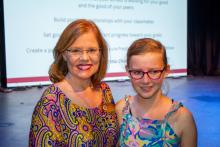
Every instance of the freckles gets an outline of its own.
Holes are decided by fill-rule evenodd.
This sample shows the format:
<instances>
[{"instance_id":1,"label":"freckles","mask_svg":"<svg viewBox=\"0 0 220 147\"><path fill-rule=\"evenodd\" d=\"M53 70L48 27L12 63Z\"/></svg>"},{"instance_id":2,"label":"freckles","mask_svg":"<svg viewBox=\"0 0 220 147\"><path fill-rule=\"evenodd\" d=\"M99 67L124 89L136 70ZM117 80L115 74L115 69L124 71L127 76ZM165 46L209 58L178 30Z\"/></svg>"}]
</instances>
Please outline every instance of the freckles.
<instances>
[{"instance_id":1,"label":"freckles","mask_svg":"<svg viewBox=\"0 0 220 147\"><path fill-rule=\"evenodd\" d=\"M137 80L135 80L131 79L131 81L132 85L137 86L141 83Z\"/></svg>"}]
</instances>

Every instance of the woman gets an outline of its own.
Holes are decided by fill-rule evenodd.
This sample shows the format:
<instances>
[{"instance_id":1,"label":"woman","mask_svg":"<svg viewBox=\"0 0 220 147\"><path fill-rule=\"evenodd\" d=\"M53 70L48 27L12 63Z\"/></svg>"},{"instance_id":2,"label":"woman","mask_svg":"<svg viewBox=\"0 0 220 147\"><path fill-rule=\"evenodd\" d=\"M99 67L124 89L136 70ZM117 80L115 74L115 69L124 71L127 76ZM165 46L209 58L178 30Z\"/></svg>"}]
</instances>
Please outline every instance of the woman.
<instances>
[{"instance_id":1,"label":"woman","mask_svg":"<svg viewBox=\"0 0 220 147\"><path fill-rule=\"evenodd\" d=\"M195 123L192 115L182 104L171 99L163 94L161 88L163 81L169 72L170 68L167 62L166 52L164 46L158 41L148 38L144 38L135 41L129 48L127 54L127 62L126 69L130 78L133 87L136 92L136 96L127 96L116 103L116 113L117 111L120 127L120 135L119 142L120 146L162 146L160 147L168 146L172 146L193 147L197 145L197 133Z\"/></svg>"},{"instance_id":2,"label":"woman","mask_svg":"<svg viewBox=\"0 0 220 147\"><path fill-rule=\"evenodd\" d=\"M50 80L53 82L44 92L41 98L35 108L32 117L32 121L29 138L29 146L113 146L117 143L118 137L118 129L117 116L114 110L114 101L109 86L105 83L100 81L104 78L106 71L108 58L108 50L106 42L94 22L87 20L81 19L73 22L67 26L61 35L54 49L54 61L50 68L49 73Z\"/></svg>"}]
</instances>

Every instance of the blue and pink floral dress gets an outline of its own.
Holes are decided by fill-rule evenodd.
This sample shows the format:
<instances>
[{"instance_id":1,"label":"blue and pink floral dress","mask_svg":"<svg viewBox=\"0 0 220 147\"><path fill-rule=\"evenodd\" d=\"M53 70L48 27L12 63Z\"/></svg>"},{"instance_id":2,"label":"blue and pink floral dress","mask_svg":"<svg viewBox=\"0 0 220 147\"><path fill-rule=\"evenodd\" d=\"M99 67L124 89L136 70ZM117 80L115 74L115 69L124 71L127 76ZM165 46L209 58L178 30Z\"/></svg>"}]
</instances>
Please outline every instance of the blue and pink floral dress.
<instances>
[{"instance_id":1,"label":"blue and pink floral dress","mask_svg":"<svg viewBox=\"0 0 220 147\"><path fill-rule=\"evenodd\" d=\"M123 121L120 128L120 134L119 141L120 147L176 147L180 146L180 138L174 131L170 125L168 121L168 118L182 106L182 104L174 101L170 110L166 115L163 120L154 120L146 118L142 118L142 119L132 116L131 111L129 106L128 97L125 98L126 104L126 105L124 109L123 110Z\"/></svg>"}]
</instances>

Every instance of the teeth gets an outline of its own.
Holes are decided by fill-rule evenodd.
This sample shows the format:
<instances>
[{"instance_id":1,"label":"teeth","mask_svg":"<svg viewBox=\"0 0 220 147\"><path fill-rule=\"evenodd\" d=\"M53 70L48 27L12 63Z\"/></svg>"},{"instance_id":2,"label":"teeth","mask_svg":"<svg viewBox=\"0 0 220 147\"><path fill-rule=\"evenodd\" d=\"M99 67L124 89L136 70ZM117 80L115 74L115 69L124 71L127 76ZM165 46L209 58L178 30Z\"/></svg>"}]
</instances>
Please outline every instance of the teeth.
<instances>
[{"instance_id":1,"label":"teeth","mask_svg":"<svg viewBox=\"0 0 220 147\"><path fill-rule=\"evenodd\" d=\"M148 91L152 88L150 87L141 87L143 90Z\"/></svg>"},{"instance_id":2,"label":"teeth","mask_svg":"<svg viewBox=\"0 0 220 147\"><path fill-rule=\"evenodd\" d=\"M92 66L90 65L80 65L77 67L81 70L87 70Z\"/></svg>"}]
</instances>

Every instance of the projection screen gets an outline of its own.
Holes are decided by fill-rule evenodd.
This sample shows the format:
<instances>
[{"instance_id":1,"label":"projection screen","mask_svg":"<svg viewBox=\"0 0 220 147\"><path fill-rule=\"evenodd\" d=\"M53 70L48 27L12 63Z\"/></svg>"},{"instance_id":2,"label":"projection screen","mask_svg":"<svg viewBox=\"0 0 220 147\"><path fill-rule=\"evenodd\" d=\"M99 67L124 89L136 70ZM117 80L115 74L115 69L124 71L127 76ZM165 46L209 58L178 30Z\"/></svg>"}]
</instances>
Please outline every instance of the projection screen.
<instances>
[{"instance_id":1,"label":"projection screen","mask_svg":"<svg viewBox=\"0 0 220 147\"><path fill-rule=\"evenodd\" d=\"M138 38L149 37L159 40L165 45L168 57L168 61L171 66L171 72L170 76L183 76L187 74L187 0L183 0L179 1L175 0L61 0L21 0L17 1L13 0L3 0L4 14L5 41L6 67L7 87L25 86L34 85L42 85L49 84L48 71L49 67L53 60L53 56L52 51L62 31L68 24L76 19L82 18L91 19L98 25L104 36L109 46L110 50L108 70L105 80L121 80L129 78L125 72L126 51L131 43Z\"/></svg>"}]
</instances>

